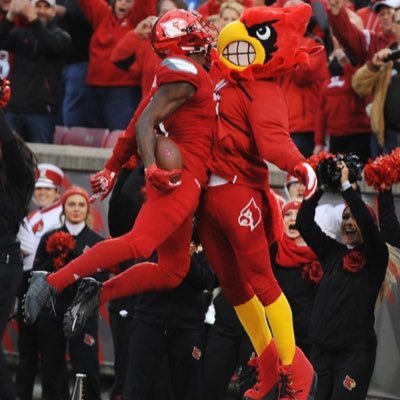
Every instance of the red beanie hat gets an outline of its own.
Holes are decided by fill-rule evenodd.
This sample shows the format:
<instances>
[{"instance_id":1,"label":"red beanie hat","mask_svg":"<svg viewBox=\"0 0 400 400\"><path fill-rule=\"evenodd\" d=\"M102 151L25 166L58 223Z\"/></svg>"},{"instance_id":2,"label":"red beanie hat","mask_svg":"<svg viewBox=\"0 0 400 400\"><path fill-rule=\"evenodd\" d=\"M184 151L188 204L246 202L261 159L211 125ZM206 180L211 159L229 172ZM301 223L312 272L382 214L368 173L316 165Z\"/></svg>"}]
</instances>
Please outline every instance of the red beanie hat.
<instances>
[{"instance_id":1,"label":"red beanie hat","mask_svg":"<svg viewBox=\"0 0 400 400\"><path fill-rule=\"evenodd\" d=\"M61 200L63 207L64 207L67 200L70 196L75 195L81 195L85 200L89 208L90 203L89 200L89 196L88 192L84 189L80 187L76 186L73 186L63 193Z\"/></svg>"},{"instance_id":2,"label":"red beanie hat","mask_svg":"<svg viewBox=\"0 0 400 400\"><path fill-rule=\"evenodd\" d=\"M282 216L284 216L288 210L299 210L301 205L301 201L295 200L291 201L290 201L285 204L282 209Z\"/></svg>"}]
</instances>

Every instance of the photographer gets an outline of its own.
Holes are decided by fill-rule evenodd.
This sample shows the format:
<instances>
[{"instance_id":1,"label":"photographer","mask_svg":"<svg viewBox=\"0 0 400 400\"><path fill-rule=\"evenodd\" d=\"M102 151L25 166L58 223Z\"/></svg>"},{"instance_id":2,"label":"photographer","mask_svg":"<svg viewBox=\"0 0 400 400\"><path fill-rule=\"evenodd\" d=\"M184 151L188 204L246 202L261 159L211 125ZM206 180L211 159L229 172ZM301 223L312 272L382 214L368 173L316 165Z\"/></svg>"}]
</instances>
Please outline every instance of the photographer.
<instances>
[{"instance_id":1,"label":"photographer","mask_svg":"<svg viewBox=\"0 0 400 400\"><path fill-rule=\"evenodd\" d=\"M374 305L384 278L388 261L388 252L385 242L379 232L374 213L361 199L357 193L353 190L349 181L349 170L344 162L339 161L341 193L347 204L343 212L341 226L342 244L326 236L314 222L314 215L321 193L314 195L311 199L303 201L297 217L296 226L307 244L317 255L324 271L315 300L310 322L309 336L312 341L312 346L310 359L318 375L317 400L365 400L368 387L374 367L377 342L374 326Z\"/></svg>"},{"instance_id":2,"label":"photographer","mask_svg":"<svg viewBox=\"0 0 400 400\"><path fill-rule=\"evenodd\" d=\"M395 34L396 40L390 47L382 49L375 53L371 60L359 69L353 77L352 84L354 90L362 97L373 97L372 105L370 114L372 130L377 136L378 143L383 146L384 153L388 153L400 145L400 115L398 112L400 105L400 64L399 60L400 52L399 48L400 38L400 9L396 9L393 15L393 29Z\"/></svg>"}]
</instances>

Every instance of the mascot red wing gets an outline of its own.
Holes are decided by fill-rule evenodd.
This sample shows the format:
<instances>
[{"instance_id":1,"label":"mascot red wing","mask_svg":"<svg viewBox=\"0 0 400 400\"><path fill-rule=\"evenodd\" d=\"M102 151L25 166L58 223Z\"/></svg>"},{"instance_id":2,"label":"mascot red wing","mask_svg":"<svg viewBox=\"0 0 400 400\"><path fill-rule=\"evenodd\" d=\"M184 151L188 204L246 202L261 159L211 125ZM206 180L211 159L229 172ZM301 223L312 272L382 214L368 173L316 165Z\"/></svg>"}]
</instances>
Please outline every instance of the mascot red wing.
<instances>
[{"instance_id":1,"label":"mascot red wing","mask_svg":"<svg viewBox=\"0 0 400 400\"><path fill-rule=\"evenodd\" d=\"M311 197L317 187L317 179L313 170L291 141L288 130L288 111L281 89L273 79L280 74L286 73L307 63L311 54L298 47L311 13L310 7L304 4L286 8L259 7L245 10L239 21L231 22L220 32L217 45L218 57L211 72L216 84L216 95L218 99L218 118L211 158L208 163L211 174L207 190L199 208L199 232L210 262L218 276L223 291L232 304L256 351L257 357L250 362L257 370L257 384L245 393L244 400L287 399L304 400L313 398L316 382L316 376L310 363L295 343L290 307L273 274L268 249L268 245L279 232L282 221L277 202L269 187L268 161L296 177L306 185L305 198Z\"/></svg>"}]
</instances>

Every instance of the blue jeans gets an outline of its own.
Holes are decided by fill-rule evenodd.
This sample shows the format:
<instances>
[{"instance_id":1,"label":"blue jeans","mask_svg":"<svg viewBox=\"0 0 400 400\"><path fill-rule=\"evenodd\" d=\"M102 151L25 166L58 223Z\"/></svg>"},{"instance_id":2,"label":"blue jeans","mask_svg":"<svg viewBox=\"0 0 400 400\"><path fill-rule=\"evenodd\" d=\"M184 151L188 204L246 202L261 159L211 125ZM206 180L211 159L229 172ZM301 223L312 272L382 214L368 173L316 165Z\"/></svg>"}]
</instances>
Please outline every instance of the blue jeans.
<instances>
[{"instance_id":1,"label":"blue jeans","mask_svg":"<svg viewBox=\"0 0 400 400\"><path fill-rule=\"evenodd\" d=\"M137 86L127 87L123 86L115 87L97 87L91 86L88 91L89 99L87 114L87 126L97 128L106 128L110 130L125 129L128 125L141 98L141 88Z\"/></svg>"},{"instance_id":2,"label":"blue jeans","mask_svg":"<svg viewBox=\"0 0 400 400\"><path fill-rule=\"evenodd\" d=\"M62 111L62 125L69 127L74 126L85 126L86 120L88 96L88 87L85 82L86 82L88 63L86 62L79 63L73 63L65 65L62 72L63 80L63 86L64 90L61 109Z\"/></svg>"},{"instance_id":3,"label":"blue jeans","mask_svg":"<svg viewBox=\"0 0 400 400\"><path fill-rule=\"evenodd\" d=\"M55 114L18 113L7 111L6 113L6 117L11 129L18 133L25 141L36 143L53 143L56 121L57 119Z\"/></svg>"}]
</instances>

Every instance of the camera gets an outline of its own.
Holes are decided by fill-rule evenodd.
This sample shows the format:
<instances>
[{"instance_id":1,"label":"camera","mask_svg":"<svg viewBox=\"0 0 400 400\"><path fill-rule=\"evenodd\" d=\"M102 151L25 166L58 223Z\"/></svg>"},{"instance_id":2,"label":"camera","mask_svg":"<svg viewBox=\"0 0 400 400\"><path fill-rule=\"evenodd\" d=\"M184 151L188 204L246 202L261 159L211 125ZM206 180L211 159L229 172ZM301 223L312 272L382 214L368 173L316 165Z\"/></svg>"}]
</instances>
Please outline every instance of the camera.
<instances>
[{"instance_id":1,"label":"camera","mask_svg":"<svg viewBox=\"0 0 400 400\"><path fill-rule=\"evenodd\" d=\"M340 191L341 186L340 182L341 174L341 170L338 165L339 162L344 162L349 170L349 180L351 184L362 180L362 173L363 165L360 161L357 155L349 153L350 154L341 154L333 155L321 161L318 165L316 171L319 183L322 189L334 192Z\"/></svg>"},{"instance_id":2,"label":"camera","mask_svg":"<svg viewBox=\"0 0 400 400\"><path fill-rule=\"evenodd\" d=\"M385 62L398 60L400 57L400 49L398 50L393 50L390 55L383 60Z\"/></svg>"}]
</instances>

